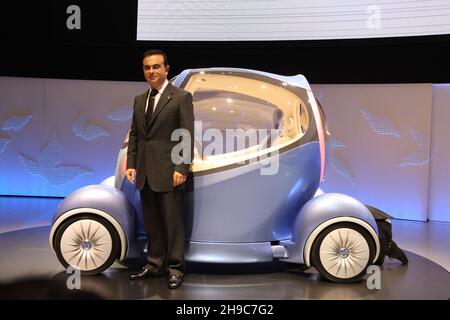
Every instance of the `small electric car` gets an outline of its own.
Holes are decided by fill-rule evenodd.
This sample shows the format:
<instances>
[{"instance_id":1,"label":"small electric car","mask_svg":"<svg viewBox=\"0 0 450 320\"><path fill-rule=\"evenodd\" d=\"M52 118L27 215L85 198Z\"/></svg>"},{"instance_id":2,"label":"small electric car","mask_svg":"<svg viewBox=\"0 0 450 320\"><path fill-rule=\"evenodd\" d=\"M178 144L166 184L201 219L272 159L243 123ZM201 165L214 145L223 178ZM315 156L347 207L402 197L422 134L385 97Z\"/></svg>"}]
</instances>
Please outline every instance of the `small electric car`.
<instances>
[{"instance_id":1,"label":"small electric car","mask_svg":"<svg viewBox=\"0 0 450 320\"><path fill-rule=\"evenodd\" d=\"M230 68L187 69L171 80L172 84L193 93L195 121L195 156L185 194L186 261L209 263L254 263L278 260L315 267L326 279L338 282L350 282L361 278L379 255L380 247L376 222L367 207L350 196L334 193L318 195L319 184L323 180L326 160L327 131L324 113L304 76L284 76L251 70ZM116 260L127 266L145 265L147 236L144 232L139 192L125 177L127 147L127 136L117 159L115 175L100 184L83 187L68 195L58 208L53 220L49 241L59 260L65 267L72 266L81 270L82 274L90 275L102 272Z\"/></svg>"}]
</instances>

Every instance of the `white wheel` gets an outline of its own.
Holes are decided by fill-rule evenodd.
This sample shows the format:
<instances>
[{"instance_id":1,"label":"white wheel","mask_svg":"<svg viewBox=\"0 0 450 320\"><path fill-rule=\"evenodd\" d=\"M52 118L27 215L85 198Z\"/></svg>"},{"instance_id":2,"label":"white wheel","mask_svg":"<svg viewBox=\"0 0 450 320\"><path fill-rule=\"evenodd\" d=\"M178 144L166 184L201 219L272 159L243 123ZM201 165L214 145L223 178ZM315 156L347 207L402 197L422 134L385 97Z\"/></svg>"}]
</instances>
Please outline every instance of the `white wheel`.
<instances>
[{"instance_id":1,"label":"white wheel","mask_svg":"<svg viewBox=\"0 0 450 320\"><path fill-rule=\"evenodd\" d=\"M96 274L102 272L110 266L118 256L119 248L120 244L116 230L112 227L110 223L104 219L96 216L79 216L64 222L58 230L55 237L55 249L60 262L66 267L71 266L80 270L84 274Z\"/></svg>"},{"instance_id":2,"label":"white wheel","mask_svg":"<svg viewBox=\"0 0 450 320\"><path fill-rule=\"evenodd\" d=\"M373 259L375 251L373 242L371 237L365 229L359 226L348 223L341 223L327 228L318 236L314 243L312 251L314 265L323 276L332 281L339 282L348 282L356 280L364 275L366 269Z\"/></svg>"}]
</instances>

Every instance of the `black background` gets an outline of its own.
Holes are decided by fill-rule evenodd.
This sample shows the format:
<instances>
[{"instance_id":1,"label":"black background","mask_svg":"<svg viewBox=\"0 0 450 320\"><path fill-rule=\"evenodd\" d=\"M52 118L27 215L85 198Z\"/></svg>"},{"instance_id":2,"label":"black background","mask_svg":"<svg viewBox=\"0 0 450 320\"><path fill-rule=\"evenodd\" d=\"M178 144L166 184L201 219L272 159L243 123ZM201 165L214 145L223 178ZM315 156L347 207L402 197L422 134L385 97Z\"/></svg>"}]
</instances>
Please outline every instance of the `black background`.
<instances>
[{"instance_id":1,"label":"black background","mask_svg":"<svg viewBox=\"0 0 450 320\"><path fill-rule=\"evenodd\" d=\"M136 41L137 0L106 1L102 0L50 0L37 1L23 1L3 5L1 24L2 44L0 64L0 75L53 78L142 81L141 60L142 53L149 48L160 48L168 53L172 77L184 69L203 67L232 67L256 69L285 75L304 74L311 83L450 83L450 35L396 38L308 41L208 42L176 42ZM66 29L67 6L75 4L81 7L81 30L70 30Z\"/></svg>"}]
</instances>

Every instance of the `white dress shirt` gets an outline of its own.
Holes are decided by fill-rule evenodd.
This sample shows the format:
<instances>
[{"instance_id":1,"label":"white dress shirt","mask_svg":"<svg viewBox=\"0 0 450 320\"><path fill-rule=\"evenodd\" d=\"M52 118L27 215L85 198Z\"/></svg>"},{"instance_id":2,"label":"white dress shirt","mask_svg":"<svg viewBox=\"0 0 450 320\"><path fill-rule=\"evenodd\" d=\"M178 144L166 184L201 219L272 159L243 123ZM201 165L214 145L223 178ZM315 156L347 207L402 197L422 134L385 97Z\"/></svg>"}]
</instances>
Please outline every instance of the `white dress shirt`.
<instances>
[{"instance_id":1,"label":"white dress shirt","mask_svg":"<svg viewBox=\"0 0 450 320\"><path fill-rule=\"evenodd\" d=\"M167 79L166 79L161 88L155 96L154 98L154 102L153 113L157 105L162 94L169 83ZM146 101L145 112L147 112L149 100L150 94L152 89L150 86Z\"/></svg>"}]
</instances>

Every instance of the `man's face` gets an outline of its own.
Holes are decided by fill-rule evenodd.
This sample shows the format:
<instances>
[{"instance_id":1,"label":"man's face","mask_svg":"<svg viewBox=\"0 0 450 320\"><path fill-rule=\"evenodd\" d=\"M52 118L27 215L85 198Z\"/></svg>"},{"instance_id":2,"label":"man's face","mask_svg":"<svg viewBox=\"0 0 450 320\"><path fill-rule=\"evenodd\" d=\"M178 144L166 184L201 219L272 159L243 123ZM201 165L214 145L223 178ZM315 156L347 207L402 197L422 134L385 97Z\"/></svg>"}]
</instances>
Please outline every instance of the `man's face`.
<instances>
[{"instance_id":1,"label":"man's face","mask_svg":"<svg viewBox=\"0 0 450 320\"><path fill-rule=\"evenodd\" d=\"M143 59L143 69L145 78L152 88L159 89L163 84L167 78L167 76L169 69L169 65L164 66L164 59L162 55L156 54L154 55L148 56Z\"/></svg>"}]
</instances>

